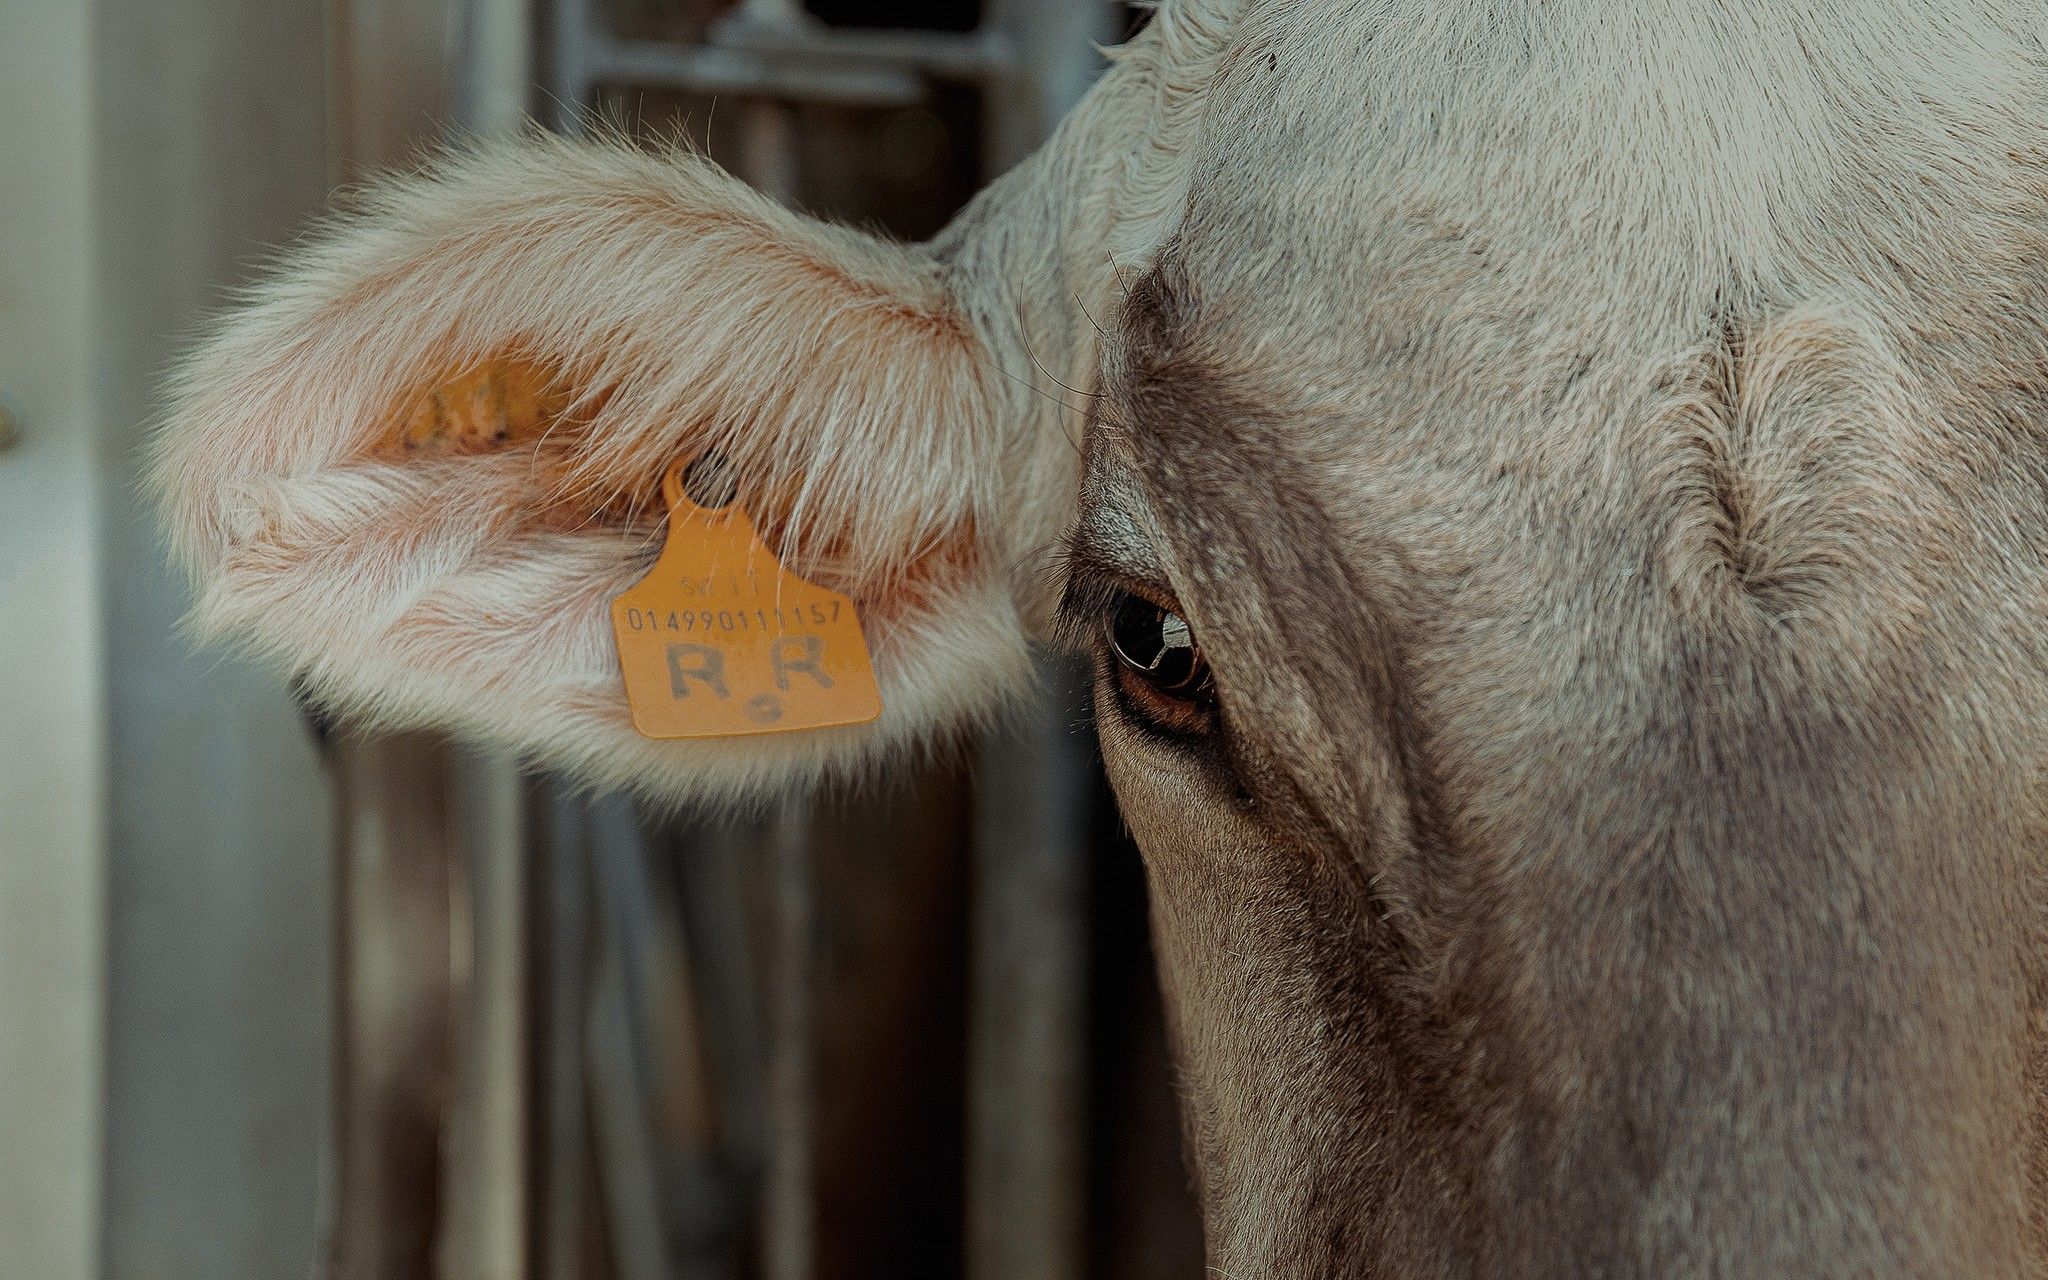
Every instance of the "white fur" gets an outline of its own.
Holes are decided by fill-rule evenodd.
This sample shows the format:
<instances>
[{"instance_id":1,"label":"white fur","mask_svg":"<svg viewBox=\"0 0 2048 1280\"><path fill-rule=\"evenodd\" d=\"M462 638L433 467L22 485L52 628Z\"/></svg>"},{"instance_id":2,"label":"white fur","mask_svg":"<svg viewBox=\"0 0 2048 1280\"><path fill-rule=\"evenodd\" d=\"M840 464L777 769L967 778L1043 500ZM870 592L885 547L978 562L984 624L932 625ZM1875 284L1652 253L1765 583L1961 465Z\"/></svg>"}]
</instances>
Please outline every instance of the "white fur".
<instances>
[{"instance_id":1,"label":"white fur","mask_svg":"<svg viewBox=\"0 0 2048 1280\"><path fill-rule=\"evenodd\" d=\"M1160 15L1048 149L982 202L974 236L928 250L898 245L789 213L691 154L648 155L621 145L533 137L481 148L376 186L291 253L179 369L153 467L175 554L198 582L194 627L203 639L230 638L302 674L316 697L370 726L441 725L570 769L590 781L665 796L735 800L789 787L948 735L994 711L1029 678L1021 600L1042 614L1046 559L1071 510L1075 457L1033 344L1062 347L1057 368L1093 365L1064 272L1095 259L1119 219L1158 223L1172 203L1194 93L1221 41L1202 5ZM823 571L861 604L887 710L872 728L702 743L651 743L630 728L608 626L607 602L647 570L656 547L647 522L566 530L540 517L560 496L641 493L670 461L712 449L732 462L747 506L780 513L785 558L801 572ZM480 362L510 356L562 370L596 423L569 440L567 466L545 471L537 448L477 456L394 458L376 449L413 400ZM932 581L913 580L925 552L972 543L967 568Z\"/></svg>"}]
</instances>

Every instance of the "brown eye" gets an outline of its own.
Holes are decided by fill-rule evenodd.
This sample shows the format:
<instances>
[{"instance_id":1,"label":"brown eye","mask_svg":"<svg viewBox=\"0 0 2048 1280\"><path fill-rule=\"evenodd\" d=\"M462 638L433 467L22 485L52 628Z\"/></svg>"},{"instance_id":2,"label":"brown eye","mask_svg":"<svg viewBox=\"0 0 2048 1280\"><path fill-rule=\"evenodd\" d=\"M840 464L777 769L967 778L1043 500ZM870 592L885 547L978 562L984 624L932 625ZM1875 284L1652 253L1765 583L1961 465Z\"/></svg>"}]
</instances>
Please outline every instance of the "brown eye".
<instances>
[{"instance_id":1,"label":"brown eye","mask_svg":"<svg viewBox=\"0 0 2048 1280\"><path fill-rule=\"evenodd\" d=\"M1209 669L1190 625L1178 614L1134 595L1124 595L1110 617L1107 629L1108 645L1117 661L1117 685L1133 708L1168 731L1197 734L1208 729L1213 691Z\"/></svg>"}]
</instances>

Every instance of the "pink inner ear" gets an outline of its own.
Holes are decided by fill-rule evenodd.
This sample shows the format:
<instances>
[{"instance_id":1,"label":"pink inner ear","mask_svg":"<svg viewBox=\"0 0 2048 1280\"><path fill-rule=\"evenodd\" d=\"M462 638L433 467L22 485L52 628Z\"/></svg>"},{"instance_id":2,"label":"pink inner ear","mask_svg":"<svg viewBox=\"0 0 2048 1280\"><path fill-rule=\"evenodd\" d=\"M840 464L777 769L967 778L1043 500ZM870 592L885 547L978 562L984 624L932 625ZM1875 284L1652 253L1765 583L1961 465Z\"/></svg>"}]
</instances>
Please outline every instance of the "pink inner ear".
<instances>
[{"instance_id":1,"label":"pink inner ear","mask_svg":"<svg viewBox=\"0 0 2048 1280\"><path fill-rule=\"evenodd\" d=\"M405 418L378 442L378 453L435 456L481 452L537 439L567 414L572 398L559 372L522 357L501 357L488 360L418 395Z\"/></svg>"},{"instance_id":2,"label":"pink inner ear","mask_svg":"<svg viewBox=\"0 0 2048 1280\"><path fill-rule=\"evenodd\" d=\"M388 428L376 436L368 454L378 461L400 463L518 453L530 461L515 491L504 494L515 524L555 532L653 530L665 516L660 473L616 478L597 490L582 463L612 394L607 390L581 394L560 365L511 351L472 364L399 400ZM965 583L981 559L973 519L965 518L945 537L903 550L897 569L886 582L858 581L844 570L853 557L844 532L823 526L806 529L797 539L789 567L808 579L844 592L878 617L917 611ZM779 549L802 477L794 473L772 491L746 502L764 541Z\"/></svg>"},{"instance_id":3,"label":"pink inner ear","mask_svg":"<svg viewBox=\"0 0 2048 1280\"><path fill-rule=\"evenodd\" d=\"M607 391L581 397L561 368L523 354L505 354L488 358L412 394L400 404L391 424L377 437L369 453L378 460L394 462L521 452L532 462L521 506L534 522L556 529L648 526L660 519L659 482L631 478L598 494L574 480L571 469L587 445L587 434L610 397Z\"/></svg>"}]
</instances>

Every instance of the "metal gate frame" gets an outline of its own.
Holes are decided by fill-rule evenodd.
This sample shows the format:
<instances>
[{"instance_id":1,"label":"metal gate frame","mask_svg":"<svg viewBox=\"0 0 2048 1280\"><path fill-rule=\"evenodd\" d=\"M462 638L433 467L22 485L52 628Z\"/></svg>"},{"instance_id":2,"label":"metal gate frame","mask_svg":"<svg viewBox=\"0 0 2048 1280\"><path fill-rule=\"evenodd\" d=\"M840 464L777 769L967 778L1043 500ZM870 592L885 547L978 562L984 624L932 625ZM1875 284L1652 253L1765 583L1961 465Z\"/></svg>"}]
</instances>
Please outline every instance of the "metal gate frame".
<instances>
[{"instance_id":1,"label":"metal gate frame","mask_svg":"<svg viewBox=\"0 0 2048 1280\"><path fill-rule=\"evenodd\" d=\"M609 1273L623 1280L717 1280L717 1259L693 1245L733 1229L735 1207L718 1172L663 1158L651 1145L654 1073L647 1021L650 963L680 953L663 940L689 930L717 991L759 982L769 1026L743 1027L751 1000L707 998L703 1017L729 1056L765 1043L766 1063L729 1063L728 1079L762 1079L763 1098L733 1107L732 1125L767 1116L758 1144L767 1280L807 1280L814 1255L815 930L820 912L806 810L792 805L758 834L774 865L775 943L767 972L751 974L722 902L736 849L694 849L681 919L666 918L649 827L623 798L587 799L573 787L420 735L341 745L336 1098L330 1270L346 1279L583 1280L596 1273L589 1241L602 1221ZM521 105L551 107L554 127L575 133L602 84L715 92L743 113L745 178L775 195L791 192L794 104L905 105L921 101L934 81L978 86L984 101L986 177L1024 158L1097 75L1114 8L1096 0L987 0L983 25L969 33L827 29L789 0L747 0L694 47L623 38L606 27L597 0L538 0L549 34L540 102L526 102L532 34L524 0L335 0L341 178L403 158L437 113L471 133L503 130ZM1079 1280L1084 1260L1086 857L1095 775L1093 744L1070 728L1080 680L1069 667L1046 665L1041 699L978 746L971 882L965 1273L974 1280Z\"/></svg>"}]
</instances>

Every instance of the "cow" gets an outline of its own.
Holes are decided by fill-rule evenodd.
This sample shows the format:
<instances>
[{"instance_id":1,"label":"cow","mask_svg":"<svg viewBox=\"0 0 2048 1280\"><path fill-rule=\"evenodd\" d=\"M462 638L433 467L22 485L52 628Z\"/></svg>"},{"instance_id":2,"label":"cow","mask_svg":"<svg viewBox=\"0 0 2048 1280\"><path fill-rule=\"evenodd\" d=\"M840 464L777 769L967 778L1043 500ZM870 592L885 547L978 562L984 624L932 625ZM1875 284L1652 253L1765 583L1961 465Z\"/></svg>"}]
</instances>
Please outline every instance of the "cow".
<instances>
[{"instance_id":1,"label":"cow","mask_svg":"<svg viewBox=\"0 0 2048 1280\"><path fill-rule=\"evenodd\" d=\"M177 372L152 467L175 555L196 580L195 625L286 665L326 704L367 724L439 726L650 797L736 805L876 768L981 725L1030 689L1034 645L1092 654L1103 761L1143 856L1210 1264L1219 1277L2002 1278L2046 1275L2042 926L2048 677L2048 16L2022 0L1374 0L1177 0L1162 5L1039 154L990 186L929 244L901 244L787 211L692 155L535 136L458 151L362 192L254 287ZM633 727L608 610L659 553L671 469L707 458L788 571L858 607L881 718L801 733L656 741Z\"/></svg>"}]
</instances>

